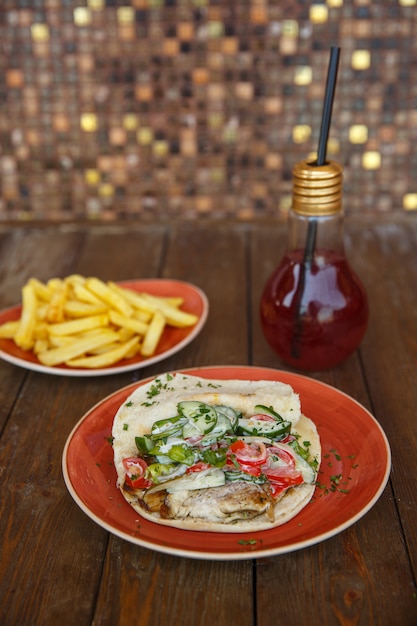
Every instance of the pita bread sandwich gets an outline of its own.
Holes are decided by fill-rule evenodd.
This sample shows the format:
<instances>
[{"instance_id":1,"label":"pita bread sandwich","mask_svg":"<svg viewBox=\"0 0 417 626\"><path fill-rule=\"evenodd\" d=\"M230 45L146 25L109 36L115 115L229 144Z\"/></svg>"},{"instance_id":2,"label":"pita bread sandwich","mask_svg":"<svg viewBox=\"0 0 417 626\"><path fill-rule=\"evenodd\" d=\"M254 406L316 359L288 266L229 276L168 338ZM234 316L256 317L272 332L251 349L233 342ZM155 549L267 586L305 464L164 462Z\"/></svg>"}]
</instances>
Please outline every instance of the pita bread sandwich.
<instances>
[{"instance_id":1,"label":"pita bread sandwich","mask_svg":"<svg viewBox=\"0 0 417 626\"><path fill-rule=\"evenodd\" d=\"M299 513L312 498L321 458L319 434L312 420L302 414L299 397L288 384L273 381L213 380L176 373L162 375L137 388L119 408L113 423L113 448L119 488L127 502L143 517L159 524L200 531L245 532L269 529L285 523Z\"/></svg>"}]
</instances>

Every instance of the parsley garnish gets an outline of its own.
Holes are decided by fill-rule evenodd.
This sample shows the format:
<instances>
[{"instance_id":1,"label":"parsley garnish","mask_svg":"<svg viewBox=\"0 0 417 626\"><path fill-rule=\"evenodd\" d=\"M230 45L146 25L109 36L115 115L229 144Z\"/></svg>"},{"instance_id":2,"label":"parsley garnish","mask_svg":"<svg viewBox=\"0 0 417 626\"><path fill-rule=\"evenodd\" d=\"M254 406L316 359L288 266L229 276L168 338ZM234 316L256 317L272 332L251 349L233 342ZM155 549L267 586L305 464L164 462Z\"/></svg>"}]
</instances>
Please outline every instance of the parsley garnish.
<instances>
[{"instance_id":1,"label":"parsley garnish","mask_svg":"<svg viewBox=\"0 0 417 626\"><path fill-rule=\"evenodd\" d=\"M146 395L149 400L153 399L160 394L163 390L172 392L173 388L168 386L168 382L164 382L158 377L147 391ZM154 400L151 402L142 402L140 406L150 407L158 402ZM170 374L166 374L166 381L171 381L174 377Z\"/></svg>"},{"instance_id":2,"label":"parsley garnish","mask_svg":"<svg viewBox=\"0 0 417 626\"><path fill-rule=\"evenodd\" d=\"M347 494L351 491L346 488L348 484L348 481L352 480L351 475L344 479L342 473L330 475L329 478L329 484L326 484L316 481L316 487L324 492L320 496L338 492L343 494ZM323 455L323 459L331 459L333 457L338 462L342 461L342 457L333 447L329 452ZM345 457L349 459L354 459L356 455L352 454ZM333 467L333 462L329 460L327 464L328 467ZM352 464L350 469L356 469L359 464Z\"/></svg>"},{"instance_id":3,"label":"parsley garnish","mask_svg":"<svg viewBox=\"0 0 417 626\"><path fill-rule=\"evenodd\" d=\"M333 453L336 460L340 461L342 457L341 456L335 449L330 449L330 452Z\"/></svg>"}]
</instances>

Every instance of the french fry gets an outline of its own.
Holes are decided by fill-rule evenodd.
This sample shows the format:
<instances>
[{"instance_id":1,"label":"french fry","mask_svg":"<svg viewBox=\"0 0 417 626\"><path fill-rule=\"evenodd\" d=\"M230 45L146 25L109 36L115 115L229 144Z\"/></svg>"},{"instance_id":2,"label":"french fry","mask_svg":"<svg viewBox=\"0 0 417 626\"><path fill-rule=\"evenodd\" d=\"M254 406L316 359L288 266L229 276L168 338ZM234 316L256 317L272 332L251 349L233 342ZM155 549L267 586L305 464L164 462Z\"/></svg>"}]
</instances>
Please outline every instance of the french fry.
<instances>
[{"instance_id":1,"label":"french fry","mask_svg":"<svg viewBox=\"0 0 417 626\"><path fill-rule=\"evenodd\" d=\"M71 335L83 332L84 331L107 326L109 318L107 314L102 314L59 323L49 325L49 331L50 335Z\"/></svg>"},{"instance_id":2,"label":"french fry","mask_svg":"<svg viewBox=\"0 0 417 626\"><path fill-rule=\"evenodd\" d=\"M117 326L123 327L132 330L140 335L144 335L147 331L149 326L140 320L129 317L126 317L120 314L115 311L110 310L109 315L110 321Z\"/></svg>"},{"instance_id":3,"label":"french fry","mask_svg":"<svg viewBox=\"0 0 417 626\"><path fill-rule=\"evenodd\" d=\"M67 297L68 289L68 285L61 281L56 283L55 284L54 291L49 303L46 313L46 321L50 323L59 323L64 321L65 313L64 309Z\"/></svg>"},{"instance_id":4,"label":"french fry","mask_svg":"<svg viewBox=\"0 0 417 626\"><path fill-rule=\"evenodd\" d=\"M42 282L36 278L31 277L28 282L34 290L35 294L39 300L43 300L45 302L49 302L53 294L53 289Z\"/></svg>"},{"instance_id":5,"label":"french fry","mask_svg":"<svg viewBox=\"0 0 417 626\"><path fill-rule=\"evenodd\" d=\"M162 312L168 324L177 327L187 327L193 325L198 321L198 317L196 315L180 310L175 307L152 295L145 293L147 294L141 294L143 298Z\"/></svg>"},{"instance_id":6,"label":"french fry","mask_svg":"<svg viewBox=\"0 0 417 626\"><path fill-rule=\"evenodd\" d=\"M135 309L132 315L133 318L141 321L147 324L151 319L153 314L142 310L136 309Z\"/></svg>"},{"instance_id":7,"label":"french fry","mask_svg":"<svg viewBox=\"0 0 417 626\"><path fill-rule=\"evenodd\" d=\"M35 340L42 339L48 339L49 336L48 331L48 325L44 322L39 320L34 329L33 335Z\"/></svg>"},{"instance_id":8,"label":"french fry","mask_svg":"<svg viewBox=\"0 0 417 626\"><path fill-rule=\"evenodd\" d=\"M78 283L74 283L72 286L75 296L79 301L95 305L99 305L104 304L102 300L96 296L82 284Z\"/></svg>"},{"instance_id":9,"label":"french fry","mask_svg":"<svg viewBox=\"0 0 417 626\"><path fill-rule=\"evenodd\" d=\"M87 278L86 285L87 289L117 311L123 315L130 317L132 313L132 308L125 298L122 297L119 293L115 293L111 288L102 281L96 278Z\"/></svg>"},{"instance_id":10,"label":"french fry","mask_svg":"<svg viewBox=\"0 0 417 626\"><path fill-rule=\"evenodd\" d=\"M134 356L139 353L141 343L141 339L138 335L133 336L128 340L124 341L120 341L114 342L90 351L88 356L92 356L101 355L108 352L120 347L123 344L125 344L132 339L137 339L137 341L131 344L132 347L128 350L123 358L130 358Z\"/></svg>"},{"instance_id":11,"label":"french fry","mask_svg":"<svg viewBox=\"0 0 417 626\"><path fill-rule=\"evenodd\" d=\"M13 339L15 335L19 325L19 319L14 321L5 322L1 327L0 325L0 337L2 338Z\"/></svg>"},{"instance_id":12,"label":"french fry","mask_svg":"<svg viewBox=\"0 0 417 626\"><path fill-rule=\"evenodd\" d=\"M126 355L139 343L139 337L136 336L118 347L94 356L81 357L77 359L72 359L67 361L66 364L72 367L91 368L96 369L109 366L126 357Z\"/></svg>"},{"instance_id":13,"label":"french fry","mask_svg":"<svg viewBox=\"0 0 417 626\"><path fill-rule=\"evenodd\" d=\"M40 338L36 339L34 344L33 351L36 354L40 354L38 353L44 352L49 349L49 343L48 339L43 338Z\"/></svg>"},{"instance_id":14,"label":"french fry","mask_svg":"<svg viewBox=\"0 0 417 626\"><path fill-rule=\"evenodd\" d=\"M153 314L157 310L157 306L146 300L143 296L132 290L127 288L122 287L111 281L109 281L109 287L115 292L122 296L120 297L125 297L131 306L139 310L149 314Z\"/></svg>"},{"instance_id":15,"label":"french fry","mask_svg":"<svg viewBox=\"0 0 417 626\"><path fill-rule=\"evenodd\" d=\"M150 323L147 331L144 337L142 345L140 351L141 355L146 357L152 355L155 351L161 337L163 331L165 327L166 321L164 315L160 311L156 311Z\"/></svg>"},{"instance_id":16,"label":"french fry","mask_svg":"<svg viewBox=\"0 0 417 626\"><path fill-rule=\"evenodd\" d=\"M38 322L45 321L47 316L48 308L49 304L47 303L39 303L39 301L38 300L37 312L37 316Z\"/></svg>"},{"instance_id":17,"label":"french fry","mask_svg":"<svg viewBox=\"0 0 417 626\"><path fill-rule=\"evenodd\" d=\"M182 297L158 296L159 300L160 299L167 304L176 308L180 307L183 304L184 300Z\"/></svg>"},{"instance_id":18,"label":"french fry","mask_svg":"<svg viewBox=\"0 0 417 626\"><path fill-rule=\"evenodd\" d=\"M153 313L157 310L161 311L167 319L167 323L173 326L182 327L186 327L194 325L198 320L197 316L178 309L178 306L183 303L183 298L177 298L156 296L146 293L139 293L129 289L120 286L110 281L109 286L117 292L124 295L131 305L140 310L146 312Z\"/></svg>"},{"instance_id":19,"label":"french fry","mask_svg":"<svg viewBox=\"0 0 417 626\"><path fill-rule=\"evenodd\" d=\"M80 285L84 285L87 279L83 276L78 274L72 274L64 278L64 282L68 284L73 287L76 284Z\"/></svg>"},{"instance_id":20,"label":"french fry","mask_svg":"<svg viewBox=\"0 0 417 626\"><path fill-rule=\"evenodd\" d=\"M56 348L64 346L71 344L74 340L74 336L69 335L65 336L54 336L50 335L48 340L50 349L51 348ZM80 335L79 338L84 337L84 335Z\"/></svg>"},{"instance_id":21,"label":"french fry","mask_svg":"<svg viewBox=\"0 0 417 626\"><path fill-rule=\"evenodd\" d=\"M37 355L40 362L45 365L52 366L67 362L80 356L100 346L109 344L117 339L117 332L110 330L103 330L102 333L88 337L82 337L60 347L50 349L40 353Z\"/></svg>"},{"instance_id":22,"label":"french fry","mask_svg":"<svg viewBox=\"0 0 417 626\"><path fill-rule=\"evenodd\" d=\"M71 318L76 318L85 317L102 314L108 312L108 306L104 303L99 303L95 304L83 302L76 300L67 300L64 306L64 311L67 316Z\"/></svg>"},{"instance_id":23,"label":"french fry","mask_svg":"<svg viewBox=\"0 0 417 626\"><path fill-rule=\"evenodd\" d=\"M135 333L136 332L130 329L121 327L117 331L119 338L119 342L123 342L127 341L132 338Z\"/></svg>"},{"instance_id":24,"label":"french fry","mask_svg":"<svg viewBox=\"0 0 417 626\"><path fill-rule=\"evenodd\" d=\"M33 286L27 283L22 289L22 311L18 327L14 339L15 343L24 350L31 350L34 344L34 339L33 335L37 319L37 298Z\"/></svg>"}]
</instances>

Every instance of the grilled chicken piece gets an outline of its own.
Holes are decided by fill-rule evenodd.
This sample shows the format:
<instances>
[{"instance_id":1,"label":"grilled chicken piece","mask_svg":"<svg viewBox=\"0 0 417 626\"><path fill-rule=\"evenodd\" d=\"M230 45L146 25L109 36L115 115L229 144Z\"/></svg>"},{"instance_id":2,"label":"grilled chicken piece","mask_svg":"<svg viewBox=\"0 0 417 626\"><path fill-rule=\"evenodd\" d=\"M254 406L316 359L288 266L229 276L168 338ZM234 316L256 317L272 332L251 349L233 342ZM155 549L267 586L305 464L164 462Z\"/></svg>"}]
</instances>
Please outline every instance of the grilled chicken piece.
<instances>
[{"instance_id":1,"label":"grilled chicken piece","mask_svg":"<svg viewBox=\"0 0 417 626\"><path fill-rule=\"evenodd\" d=\"M144 498L147 507L152 507L152 511L157 510L157 501L152 496L164 495L159 500L160 504L159 513L162 518L179 520L189 518L203 520L209 522L216 522L231 523L238 520L248 520L263 514L267 515L272 523L274 519L274 501L268 489L262 485L241 481L229 482L221 486L195 490L182 490L174 493L160 492Z\"/></svg>"},{"instance_id":2,"label":"grilled chicken piece","mask_svg":"<svg viewBox=\"0 0 417 626\"><path fill-rule=\"evenodd\" d=\"M138 504L144 505L144 508L150 512L156 513L155 512L159 513L162 505L163 507L165 497L167 494L166 490L163 490L155 492L147 493L145 492L142 503L140 500Z\"/></svg>"}]
</instances>

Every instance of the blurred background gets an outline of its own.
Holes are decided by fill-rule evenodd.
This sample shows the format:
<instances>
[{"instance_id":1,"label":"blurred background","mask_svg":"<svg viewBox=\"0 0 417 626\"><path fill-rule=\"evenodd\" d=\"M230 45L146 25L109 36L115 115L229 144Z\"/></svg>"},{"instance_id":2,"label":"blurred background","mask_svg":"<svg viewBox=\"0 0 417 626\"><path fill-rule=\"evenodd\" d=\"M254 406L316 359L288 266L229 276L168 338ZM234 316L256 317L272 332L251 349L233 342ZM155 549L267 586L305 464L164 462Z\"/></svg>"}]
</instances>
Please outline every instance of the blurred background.
<instances>
[{"instance_id":1,"label":"blurred background","mask_svg":"<svg viewBox=\"0 0 417 626\"><path fill-rule=\"evenodd\" d=\"M295 163L316 153L330 46L341 46L341 56L327 156L340 162L345 168L344 205L346 214L389 215L417 211L417 0L120 0L0 0L0 221L97 221L194 219L205 216L243 220L286 217L291 201L291 172Z\"/></svg>"}]
</instances>

